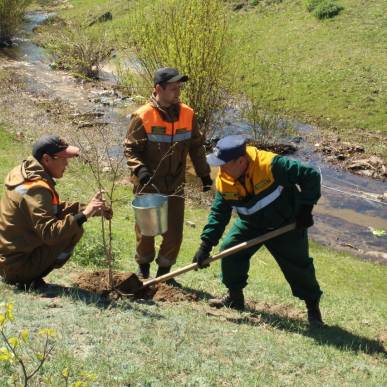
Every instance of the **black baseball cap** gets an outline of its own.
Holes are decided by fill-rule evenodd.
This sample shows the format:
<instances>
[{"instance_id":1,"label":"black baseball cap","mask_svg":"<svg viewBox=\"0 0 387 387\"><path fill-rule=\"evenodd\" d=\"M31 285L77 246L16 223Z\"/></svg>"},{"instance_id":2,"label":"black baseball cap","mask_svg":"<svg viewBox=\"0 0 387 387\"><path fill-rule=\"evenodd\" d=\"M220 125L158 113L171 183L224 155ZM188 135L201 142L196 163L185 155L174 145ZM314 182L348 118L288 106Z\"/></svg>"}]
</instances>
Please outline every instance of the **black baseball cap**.
<instances>
[{"instance_id":1,"label":"black baseball cap","mask_svg":"<svg viewBox=\"0 0 387 387\"><path fill-rule=\"evenodd\" d=\"M34 144L32 149L32 153L33 157L39 161L44 154L53 155L63 158L70 158L79 156L79 148L72 146L67 143L61 138L59 136L47 134L40 137Z\"/></svg>"},{"instance_id":2,"label":"black baseball cap","mask_svg":"<svg viewBox=\"0 0 387 387\"><path fill-rule=\"evenodd\" d=\"M154 76L154 85L156 85L162 83L184 82L188 81L190 78L186 75L179 74L178 70L174 68L168 67L164 67L166 68L161 68L155 71Z\"/></svg>"},{"instance_id":3,"label":"black baseball cap","mask_svg":"<svg viewBox=\"0 0 387 387\"><path fill-rule=\"evenodd\" d=\"M209 165L216 166L220 166L225 164L230 161L235 160L247 153L246 152L246 145L247 139L240 135L230 135L225 137L218 141L211 154L207 155L207 161Z\"/></svg>"}]
</instances>

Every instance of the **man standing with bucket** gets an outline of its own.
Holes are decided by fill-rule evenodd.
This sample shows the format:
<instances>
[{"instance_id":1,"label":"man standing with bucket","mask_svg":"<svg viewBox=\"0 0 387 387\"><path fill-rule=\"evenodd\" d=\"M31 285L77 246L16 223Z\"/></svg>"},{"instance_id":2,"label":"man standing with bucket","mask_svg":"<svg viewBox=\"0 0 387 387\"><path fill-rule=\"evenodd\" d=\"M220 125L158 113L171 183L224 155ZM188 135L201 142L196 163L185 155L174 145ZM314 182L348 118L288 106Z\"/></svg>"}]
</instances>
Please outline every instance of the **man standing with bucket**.
<instances>
[{"instance_id":1,"label":"man standing with bucket","mask_svg":"<svg viewBox=\"0 0 387 387\"><path fill-rule=\"evenodd\" d=\"M297 161L246 145L246 141L241 135L223 137L217 144L213 153L206 157L210 165L219 166L220 170L216 182L216 194L207 223L201 235L201 245L193 259L200 267L204 267L212 249L218 243L231 217L232 209L236 210L238 217L220 247L222 251L262 235L270 231L295 222L295 229L265 242L265 246L275 258L291 288L293 295L305 301L308 313L308 319L311 324L323 324L318 302L322 293L316 278L313 261L308 252L307 228L313 225L312 209L320 197L320 175L314 168L306 166ZM260 244L225 257L222 261L222 281L228 289L228 294L224 298L209 300L210 305L216 307L229 307L240 310L244 309L244 298L243 289L247 284L250 259L262 244Z\"/></svg>"},{"instance_id":2,"label":"man standing with bucket","mask_svg":"<svg viewBox=\"0 0 387 387\"><path fill-rule=\"evenodd\" d=\"M184 190L187 154L189 154L194 166L196 174L201 178L204 192L211 189L212 181L210 177L210 169L205 159L204 138L198 127L194 112L191 108L179 101L180 93L184 83L189 80L187 75L181 75L175 68L159 68L154 75L154 90L149 102L132 114L126 138L124 142L124 150L133 179L135 193L153 193L158 192L165 195L171 195L168 200L168 231L164 234L156 262L158 264L157 277L168 273L176 261L182 241L184 218ZM139 266L138 274L140 278L147 279L150 275L150 264L156 256L154 237L145 236L141 234L139 227L136 223L135 229L136 235L136 253L135 258Z\"/></svg>"}]
</instances>

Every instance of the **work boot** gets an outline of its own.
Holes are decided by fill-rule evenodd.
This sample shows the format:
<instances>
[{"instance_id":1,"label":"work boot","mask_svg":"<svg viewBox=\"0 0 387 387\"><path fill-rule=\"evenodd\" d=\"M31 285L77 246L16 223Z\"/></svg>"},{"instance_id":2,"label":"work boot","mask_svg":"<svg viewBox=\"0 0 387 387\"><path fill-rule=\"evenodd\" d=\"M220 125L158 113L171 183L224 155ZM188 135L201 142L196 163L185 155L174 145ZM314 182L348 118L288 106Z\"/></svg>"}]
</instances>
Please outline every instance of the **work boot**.
<instances>
[{"instance_id":1,"label":"work boot","mask_svg":"<svg viewBox=\"0 0 387 387\"><path fill-rule=\"evenodd\" d=\"M144 264L139 264L137 273L136 273L139 279L141 280L148 279L150 275L150 264L148 263Z\"/></svg>"},{"instance_id":2,"label":"work boot","mask_svg":"<svg viewBox=\"0 0 387 387\"><path fill-rule=\"evenodd\" d=\"M16 285L19 290L30 291L43 291L48 289L49 285L44 281L42 277L40 277L28 283L26 283L18 282Z\"/></svg>"},{"instance_id":3,"label":"work boot","mask_svg":"<svg viewBox=\"0 0 387 387\"><path fill-rule=\"evenodd\" d=\"M38 278L36 279L30 283L29 288L29 290L37 290L39 291L46 290L49 286L44 280L43 278Z\"/></svg>"},{"instance_id":4,"label":"work boot","mask_svg":"<svg viewBox=\"0 0 387 387\"><path fill-rule=\"evenodd\" d=\"M156 278L169 273L171 269L171 266L167 267L161 267L159 266L156 274ZM182 288L182 285L179 283L173 278L170 279L164 282L167 284L167 285L179 288Z\"/></svg>"},{"instance_id":5,"label":"work boot","mask_svg":"<svg viewBox=\"0 0 387 387\"><path fill-rule=\"evenodd\" d=\"M238 310L244 310L245 307L244 302L244 298L243 289L233 290L230 289L228 295L225 296L221 298L215 299L217 298L211 299L209 301L209 305L212 307L218 308L227 307L232 308Z\"/></svg>"},{"instance_id":6,"label":"work boot","mask_svg":"<svg viewBox=\"0 0 387 387\"><path fill-rule=\"evenodd\" d=\"M315 326L320 326L324 325L324 324L319 306L319 300L305 300L306 305L307 309L307 313L309 324Z\"/></svg>"}]
</instances>

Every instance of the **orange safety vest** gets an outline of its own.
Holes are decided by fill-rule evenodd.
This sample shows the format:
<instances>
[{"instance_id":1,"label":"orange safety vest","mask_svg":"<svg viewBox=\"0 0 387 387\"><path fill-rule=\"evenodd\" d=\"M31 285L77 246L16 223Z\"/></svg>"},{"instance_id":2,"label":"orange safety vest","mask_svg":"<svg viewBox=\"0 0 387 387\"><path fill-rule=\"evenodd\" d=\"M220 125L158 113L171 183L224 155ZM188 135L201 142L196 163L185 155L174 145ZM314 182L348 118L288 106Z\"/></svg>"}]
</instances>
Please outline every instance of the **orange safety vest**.
<instances>
[{"instance_id":1,"label":"orange safety vest","mask_svg":"<svg viewBox=\"0 0 387 387\"><path fill-rule=\"evenodd\" d=\"M177 121L173 122L168 122L163 119L159 111L149 103L148 103L135 112L141 119L149 141L171 143L186 140L191 138L193 117L194 113L192 108L182 103L180 105L179 117Z\"/></svg>"},{"instance_id":2,"label":"orange safety vest","mask_svg":"<svg viewBox=\"0 0 387 387\"><path fill-rule=\"evenodd\" d=\"M58 208L60 201L58 193L45 181L43 180L36 180L32 181L27 181L25 182L21 185L16 188L15 191L23 195L32 187L39 186L43 187L49 190L52 196L52 200L51 201L53 208L55 214L57 214Z\"/></svg>"}]
</instances>

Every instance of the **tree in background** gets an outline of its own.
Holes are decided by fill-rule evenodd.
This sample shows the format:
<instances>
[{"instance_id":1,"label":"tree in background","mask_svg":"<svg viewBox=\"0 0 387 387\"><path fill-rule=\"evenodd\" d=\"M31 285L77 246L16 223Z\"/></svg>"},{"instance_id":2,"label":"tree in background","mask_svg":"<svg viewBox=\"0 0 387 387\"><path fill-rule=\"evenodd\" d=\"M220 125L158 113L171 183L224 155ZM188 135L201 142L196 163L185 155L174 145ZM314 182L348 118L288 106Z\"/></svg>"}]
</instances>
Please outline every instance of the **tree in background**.
<instances>
[{"instance_id":1,"label":"tree in background","mask_svg":"<svg viewBox=\"0 0 387 387\"><path fill-rule=\"evenodd\" d=\"M133 88L136 93L145 96L149 96L153 83L153 74L156 69L162 67L177 67L181 73L189 75L190 81L185 84L182 99L196 111L200 127L207 135L218 115L225 108L229 89L229 77L232 73L228 56L228 50L230 43L227 21L227 11L222 0L187 0L183 2L178 0L157 1L149 6L149 2L140 2L132 13L127 26L127 41L129 41L130 63L119 74L122 83Z\"/></svg>"},{"instance_id":2,"label":"tree in background","mask_svg":"<svg viewBox=\"0 0 387 387\"><path fill-rule=\"evenodd\" d=\"M42 31L40 36L36 41L49 51L54 61L51 67L67 70L78 76L88 78L97 78L102 65L111 57L112 49L107 35L107 27L98 25L90 25L78 19L76 19L66 22L62 20L60 27L53 25L47 25L46 29Z\"/></svg>"}]
</instances>

